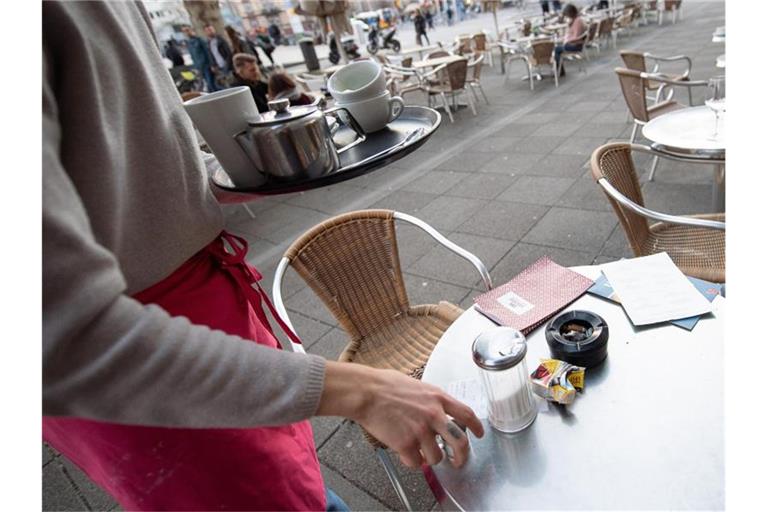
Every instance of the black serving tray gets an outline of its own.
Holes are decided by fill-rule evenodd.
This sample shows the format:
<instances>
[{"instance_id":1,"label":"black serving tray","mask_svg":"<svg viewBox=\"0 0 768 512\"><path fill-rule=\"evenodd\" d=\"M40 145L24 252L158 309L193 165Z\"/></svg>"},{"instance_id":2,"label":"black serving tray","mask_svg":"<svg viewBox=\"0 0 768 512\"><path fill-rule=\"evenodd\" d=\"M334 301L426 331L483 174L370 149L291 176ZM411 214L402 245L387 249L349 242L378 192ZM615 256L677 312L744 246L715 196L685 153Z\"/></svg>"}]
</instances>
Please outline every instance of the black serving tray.
<instances>
[{"instance_id":1,"label":"black serving tray","mask_svg":"<svg viewBox=\"0 0 768 512\"><path fill-rule=\"evenodd\" d=\"M367 135L366 140L339 155L341 164L339 169L323 176L297 181L276 180L270 177L261 185L250 187L236 187L224 170L220 168L212 174L210 181L214 187L229 192L253 195L274 195L304 191L337 183L377 170L411 153L425 143L441 123L441 116L435 109L419 106L405 106L400 116L385 128L377 132ZM334 142L345 144L354 140L354 132L346 126L341 126L334 135Z\"/></svg>"}]
</instances>

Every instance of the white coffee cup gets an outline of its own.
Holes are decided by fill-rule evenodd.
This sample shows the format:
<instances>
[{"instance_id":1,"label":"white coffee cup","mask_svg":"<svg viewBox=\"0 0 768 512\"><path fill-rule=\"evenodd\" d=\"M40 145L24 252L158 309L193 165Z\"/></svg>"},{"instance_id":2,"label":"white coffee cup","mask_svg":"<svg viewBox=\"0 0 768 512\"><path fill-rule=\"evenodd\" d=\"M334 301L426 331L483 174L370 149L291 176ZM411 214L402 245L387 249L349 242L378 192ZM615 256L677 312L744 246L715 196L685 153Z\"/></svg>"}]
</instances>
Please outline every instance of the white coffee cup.
<instances>
[{"instance_id":1,"label":"white coffee cup","mask_svg":"<svg viewBox=\"0 0 768 512\"><path fill-rule=\"evenodd\" d=\"M398 118L403 111L404 105L402 98L398 96L392 97L388 91L385 92L373 98L360 101L338 101L335 105L347 109L354 118L367 134L375 132L384 128L391 122Z\"/></svg>"},{"instance_id":2,"label":"white coffee cup","mask_svg":"<svg viewBox=\"0 0 768 512\"><path fill-rule=\"evenodd\" d=\"M386 90L386 77L383 69L380 64L371 60L364 60L350 63L337 71L329 78L327 88L337 102L341 101L346 102L366 100L379 96Z\"/></svg>"},{"instance_id":3,"label":"white coffee cup","mask_svg":"<svg viewBox=\"0 0 768 512\"><path fill-rule=\"evenodd\" d=\"M258 172L233 136L248 128L248 119L259 119L259 113L249 88L245 85L215 92L194 98L184 103L184 108L222 166L237 187L251 187L260 185L266 181L265 176Z\"/></svg>"}]
</instances>

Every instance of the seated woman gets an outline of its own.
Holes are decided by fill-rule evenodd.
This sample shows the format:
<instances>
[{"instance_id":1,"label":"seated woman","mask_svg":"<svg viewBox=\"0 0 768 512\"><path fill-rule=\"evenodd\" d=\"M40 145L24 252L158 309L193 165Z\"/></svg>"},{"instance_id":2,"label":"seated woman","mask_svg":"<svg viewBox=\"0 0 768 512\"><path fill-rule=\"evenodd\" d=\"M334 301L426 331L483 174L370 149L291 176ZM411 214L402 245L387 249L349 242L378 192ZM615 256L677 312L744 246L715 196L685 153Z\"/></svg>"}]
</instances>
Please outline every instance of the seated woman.
<instances>
[{"instance_id":1,"label":"seated woman","mask_svg":"<svg viewBox=\"0 0 768 512\"><path fill-rule=\"evenodd\" d=\"M232 58L234 70L234 79L231 86L248 86L250 89L259 112L265 112L269 111L267 95L268 91L268 86L264 81L260 70L258 66L258 60L252 55L241 53L237 53Z\"/></svg>"},{"instance_id":2,"label":"seated woman","mask_svg":"<svg viewBox=\"0 0 768 512\"><path fill-rule=\"evenodd\" d=\"M562 16L569 19L569 25L562 45L558 45L555 49L555 56L558 67L560 67L560 76L565 76L565 67L560 65L561 55L563 51L582 51L585 36L586 28L585 24L579 15L579 11L574 5L569 3L562 10Z\"/></svg>"},{"instance_id":3,"label":"seated woman","mask_svg":"<svg viewBox=\"0 0 768 512\"><path fill-rule=\"evenodd\" d=\"M270 75L268 87L268 95L270 100L273 100L285 98L289 100L291 106L312 104L315 101L313 97L303 92L298 88L296 83L287 73L281 72L275 72Z\"/></svg>"}]
</instances>

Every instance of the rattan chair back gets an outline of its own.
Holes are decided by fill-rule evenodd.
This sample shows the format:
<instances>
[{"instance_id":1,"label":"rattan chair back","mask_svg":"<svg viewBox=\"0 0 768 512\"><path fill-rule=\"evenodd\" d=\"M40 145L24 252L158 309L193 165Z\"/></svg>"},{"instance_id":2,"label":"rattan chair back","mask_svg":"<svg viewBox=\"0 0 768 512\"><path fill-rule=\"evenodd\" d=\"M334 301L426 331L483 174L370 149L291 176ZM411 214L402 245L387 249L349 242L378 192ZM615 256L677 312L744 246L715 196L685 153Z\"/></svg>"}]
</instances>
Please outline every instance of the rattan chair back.
<instances>
[{"instance_id":1,"label":"rattan chair back","mask_svg":"<svg viewBox=\"0 0 768 512\"><path fill-rule=\"evenodd\" d=\"M615 68L626 103L631 114L636 120L646 123L649 119L646 96L647 81L641 75L640 71L633 70L622 68Z\"/></svg>"},{"instance_id":2,"label":"rattan chair back","mask_svg":"<svg viewBox=\"0 0 768 512\"><path fill-rule=\"evenodd\" d=\"M597 35L600 24L599 22L591 22L588 29L585 44L589 44L593 42Z\"/></svg>"},{"instance_id":3,"label":"rattan chair back","mask_svg":"<svg viewBox=\"0 0 768 512\"><path fill-rule=\"evenodd\" d=\"M656 0L650 0L646 5L646 10L649 11L654 11L658 10L658 1Z\"/></svg>"},{"instance_id":4,"label":"rattan chair back","mask_svg":"<svg viewBox=\"0 0 768 512\"><path fill-rule=\"evenodd\" d=\"M601 20L600 23L598 32L600 37L606 37L611 36L612 32L613 32L614 18L610 17L606 17Z\"/></svg>"},{"instance_id":5,"label":"rattan chair back","mask_svg":"<svg viewBox=\"0 0 768 512\"><path fill-rule=\"evenodd\" d=\"M451 55L448 51L444 50L436 50L431 52L426 55L426 59L432 59L450 56Z\"/></svg>"},{"instance_id":6,"label":"rattan chair back","mask_svg":"<svg viewBox=\"0 0 768 512\"><path fill-rule=\"evenodd\" d=\"M472 36L472 39L474 46L475 51L482 52L487 51L487 39L485 33L477 33Z\"/></svg>"},{"instance_id":7,"label":"rattan chair back","mask_svg":"<svg viewBox=\"0 0 768 512\"><path fill-rule=\"evenodd\" d=\"M472 68L471 69L471 76L468 77L468 79L473 80L479 82L482 71L483 66L484 54L476 52L472 61L468 65L468 69Z\"/></svg>"},{"instance_id":8,"label":"rattan chair back","mask_svg":"<svg viewBox=\"0 0 768 512\"><path fill-rule=\"evenodd\" d=\"M296 271L307 283L328 308L344 330L349 334L353 341L371 335L380 330L386 322L403 314L408 310L409 304L401 271L395 231L394 212L389 210L363 210L340 215L319 224L305 233L289 247L284 255Z\"/></svg>"},{"instance_id":9,"label":"rattan chair back","mask_svg":"<svg viewBox=\"0 0 768 512\"><path fill-rule=\"evenodd\" d=\"M631 146L627 143L610 143L602 146L595 150L591 158L591 167L593 178L597 181L603 177L622 194L638 205L644 206L643 198L639 180L637 176L631 154ZM610 196L606 194L610 203L614 210L630 243L633 253L637 255L641 254L644 245L650 234L648 223L646 218L622 206Z\"/></svg>"},{"instance_id":10,"label":"rattan chair back","mask_svg":"<svg viewBox=\"0 0 768 512\"><path fill-rule=\"evenodd\" d=\"M522 25L521 30L523 37L527 37L531 35L532 28L532 24L530 20L525 20Z\"/></svg>"},{"instance_id":11,"label":"rattan chair back","mask_svg":"<svg viewBox=\"0 0 768 512\"><path fill-rule=\"evenodd\" d=\"M451 91L454 91L463 89L466 81L467 75L468 62L466 59L463 59L448 63L446 69L445 69L447 77L447 83L450 87Z\"/></svg>"},{"instance_id":12,"label":"rattan chair back","mask_svg":"<svg viewBox=\"0 0 768 512\"><path fill-rule=\"evenodd\" d=\"M677 8L679 4L678 5L678 0L665 0L664 5L665 5L665 9L666 11L670 11Z\"/></svg>"},{"instance_id":13,"label":"rattan chair back","mask_svg":"<svg viewBox=\"0 0 768 512\"><path fill-rule=\"evenodd\" d=\"M412 67L413 59L413 57L409 56L410 57L405 57L401 62L401 66L405 68L409 68Z\"/></svg>"},{"instance_id":14,"label":"rattan chair back","mask_svg":"<svg viewBox=\"0 0 768 512\"><path fill-rule=\"evenodd\" d=\"M644 54L642 53L629 50L621 50L620 55L627 69L633 70L641 72L646 72L646 67Z\"/></svg>"},{"instance_id":15,"label":"rattan chair back","mask_svg":"<svg viewBox=\"0 0 768 512\"><path fill-rule=\"evenodd\" d=\"M531 64L537 66L551 64L554 58L554 51L555 45L553 41L548 39L535 41L531 42L531 52L530 56Z\"/></svg>"}]
</instances>

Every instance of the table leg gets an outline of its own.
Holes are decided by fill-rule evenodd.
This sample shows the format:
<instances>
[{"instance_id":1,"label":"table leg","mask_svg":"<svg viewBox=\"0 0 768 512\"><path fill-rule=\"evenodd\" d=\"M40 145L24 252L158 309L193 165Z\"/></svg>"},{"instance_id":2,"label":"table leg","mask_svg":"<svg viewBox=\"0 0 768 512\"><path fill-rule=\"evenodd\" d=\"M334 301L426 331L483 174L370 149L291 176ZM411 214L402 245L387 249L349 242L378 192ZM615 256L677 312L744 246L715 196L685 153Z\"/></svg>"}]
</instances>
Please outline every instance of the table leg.
<instances>
[{"instance_id":1,"label":"table leg","mask_svg":"<svg viewBox=\"0 0 768 512\"><path fill-rule=\"evenodd\" d=\"M505 73L505 64L504 59L505 61L505 56L504 49L500 46L499 45L500 55L500 60L501 74L504 75Z\"/></svg>"},{"instance_id":2,"label":"table leg","mask_svg":"<svg viewBox=\"0 0 768 512\"><path fill-rule=\"evenodd\" d=\"M714 165L713 194L712 192L713 204L713 211L717 213L721 213L725 212L725 163L721 164Z\"/></svg>"}]
</instances>

